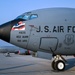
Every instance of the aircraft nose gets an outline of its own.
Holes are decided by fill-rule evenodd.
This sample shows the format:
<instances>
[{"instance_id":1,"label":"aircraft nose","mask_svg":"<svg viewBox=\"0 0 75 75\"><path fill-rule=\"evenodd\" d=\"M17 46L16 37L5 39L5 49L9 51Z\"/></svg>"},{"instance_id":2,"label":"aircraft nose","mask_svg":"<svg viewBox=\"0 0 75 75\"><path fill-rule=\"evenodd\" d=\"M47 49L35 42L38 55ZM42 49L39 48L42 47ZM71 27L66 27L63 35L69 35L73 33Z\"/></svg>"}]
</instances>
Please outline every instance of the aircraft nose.
<instances>
[{"instance_id":1,"label":"aircraft nose","mask_svg":"<svg viewBox=\"0 0 75 75\"><path fill-rule=\"evenodd\" d=\"M10 38L11 25L10 21L9 23L8 21L7 23L0 25L0 39L5 40L3 41L9 42Z\"/></svg>"},{"instance_id":2,"label":"aircraft nose","mask_svg":"<svg viewBox=\"0 0 75 75\"><path fill-rule=\"evenodd\" d=\"M21 19L14 19L14 20L7 22L1 25L0 26L0 39L1 39L7 42L10 42L10 38L11 28L12 28L14 24L19 23L17 22L21 21Z\"/></svg>"}]
</instances>

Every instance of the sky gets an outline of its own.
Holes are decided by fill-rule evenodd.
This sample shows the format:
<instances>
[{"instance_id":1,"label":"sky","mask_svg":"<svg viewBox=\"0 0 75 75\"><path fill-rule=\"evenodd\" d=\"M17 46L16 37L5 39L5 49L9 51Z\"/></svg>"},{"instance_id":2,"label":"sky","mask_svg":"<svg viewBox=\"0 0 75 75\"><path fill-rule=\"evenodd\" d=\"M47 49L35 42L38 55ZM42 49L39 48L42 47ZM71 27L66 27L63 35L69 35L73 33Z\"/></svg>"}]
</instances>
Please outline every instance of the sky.
<instances>
[{"instance_id":1,"label":"sky","mask_svg":"<svg viewBox=\"0 0 75 75\"><path fill-rule=\"evenodd\" d=\"M19 15L25 12L27 12L33 10L45 8L61 7L75 8L75 0L0 0L0 25L4 23L14 19ZM2 46L11 45L1 40L0 41L0 46Z\"/></svg>"}]
</instances>

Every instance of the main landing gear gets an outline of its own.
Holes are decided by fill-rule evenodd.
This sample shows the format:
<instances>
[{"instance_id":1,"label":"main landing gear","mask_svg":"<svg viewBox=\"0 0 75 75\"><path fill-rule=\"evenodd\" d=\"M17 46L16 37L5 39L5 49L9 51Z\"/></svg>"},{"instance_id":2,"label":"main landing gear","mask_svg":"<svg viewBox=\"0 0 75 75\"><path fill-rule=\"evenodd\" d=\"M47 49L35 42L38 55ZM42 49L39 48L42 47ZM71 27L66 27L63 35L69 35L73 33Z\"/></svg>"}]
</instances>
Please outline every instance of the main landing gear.
<instances>
[{"instance_id":1,"label":"main landing gear","mask_svg":"<svg viewBox=\"0 0 75 75\"><path fill-rule=\"evenodd\" d=\"M64 71L65 67L65 63L66 61L62 56L58 55L57 54L54 58L54 59L52 63L52 68L57 71Z\"/></svg>"}]
</instances>

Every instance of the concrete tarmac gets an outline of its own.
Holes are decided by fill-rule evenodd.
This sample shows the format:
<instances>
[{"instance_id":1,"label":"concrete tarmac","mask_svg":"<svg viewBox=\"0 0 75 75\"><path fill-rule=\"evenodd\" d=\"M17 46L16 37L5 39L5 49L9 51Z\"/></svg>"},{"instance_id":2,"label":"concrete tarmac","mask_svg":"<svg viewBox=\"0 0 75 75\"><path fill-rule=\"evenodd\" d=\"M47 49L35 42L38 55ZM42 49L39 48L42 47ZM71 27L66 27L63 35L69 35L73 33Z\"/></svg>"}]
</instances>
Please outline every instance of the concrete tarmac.
<instances>
[{"instance_id":1,"label":"concrete tarmac","mask_svg":"<svg viewBox=\"0 0 75 75\"><path fill-rule=\"evenodd\" d=\"M39 58L35 58L31 56L28 56L24 55L26 56L22 55L24 56L20 55L11 54L11 57L6 57L2 54L0 54L0 75L74 75L75 73L75 58L71 57L66 57L67 61L68 61L66 67L65 71L63 72L59 72L52 70L51 65L52 60L48 60Z\"/></svg>"}]
</instances>

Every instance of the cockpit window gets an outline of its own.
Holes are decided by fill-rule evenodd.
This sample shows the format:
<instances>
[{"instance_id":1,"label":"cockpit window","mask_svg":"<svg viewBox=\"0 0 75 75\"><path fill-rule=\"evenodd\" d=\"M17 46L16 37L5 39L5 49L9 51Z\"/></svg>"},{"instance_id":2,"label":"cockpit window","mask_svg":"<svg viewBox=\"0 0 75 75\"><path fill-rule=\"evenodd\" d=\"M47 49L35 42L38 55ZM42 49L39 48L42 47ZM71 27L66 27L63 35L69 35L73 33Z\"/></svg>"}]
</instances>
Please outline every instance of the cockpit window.
<instances>
[{"instance_id":1,"label":"cockpit window","mask_svg":"<svg viewBox=\"0 0 75 75\"><path fill-rule=\"evenodd\" d=\"M30 15L25 15L24 14L23 19L28 20Z\"/></svg>"},{"instance_id":2,"label":"cockpit window","mask_svg":"<svg viewBox=\"0 0 75 75\"><path fill-rule=\"evenodd\" d=\"M22 19L26 21L30 19L29 18L31 14L31 12L26 12L28 13L25 13L17 17L16 19Z\"/></svg>"},{"instance_id":3,"label":"cockpit window","mask_svg":"<svg viewBox=\"0 0 75 75\"><path fill-rule=\"evenodd\" d=\"M22 15L21 15L16 18L17 19L21 19L25 20L25 21L34 19L38 17L38 15L36 14L27 13Z\"/></svg>"},{"instance_id":4,"label":"cockpit window","mask_svg":"<svg viewBox=\"0 0 75 75\"><path fill-rule=\"evenodd\" d=\"M31 20L37 18L39 16L36 14L32 14L29 19Z\"/></svg>"},{"instance_id":5,"label":"cockpit window","mask_svg":"<svg viewBox=\"0 0 75 75\"><path fill-rule=\"evenodd\" d=\"M22 15L20 16L19 16L15 19L22 19L26 21L28 20L30 15Z\"/></svg>"}]
</instances>

